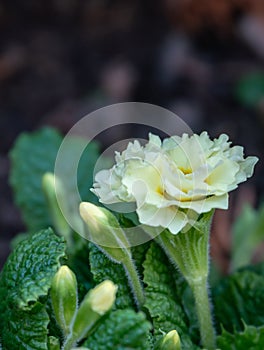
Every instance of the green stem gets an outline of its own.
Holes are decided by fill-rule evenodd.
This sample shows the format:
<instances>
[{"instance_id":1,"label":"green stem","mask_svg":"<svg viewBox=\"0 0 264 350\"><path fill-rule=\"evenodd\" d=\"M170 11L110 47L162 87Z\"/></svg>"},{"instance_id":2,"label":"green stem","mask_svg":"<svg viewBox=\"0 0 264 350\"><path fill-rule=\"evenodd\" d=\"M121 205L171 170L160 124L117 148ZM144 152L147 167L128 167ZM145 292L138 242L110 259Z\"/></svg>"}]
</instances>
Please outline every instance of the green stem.
<instances>
[{"instance_id":1,"label":"green stem","mask_svg":"<svg viewBox=\"0 0 264 350\"><path fill-rule=\"evenodd\" d=\"M215 332L213 326L211 315L211 309L208 295L207 282L207 278L202 278L199 280L193 281L190 285L194 295L196 309L200 330L201 337L201 341L203 345L206 349L211 350L215 349Z\"/></svg>"},{"instance_id":2,"label":"green stem","mask_svg":"<svg viewBox=\"0 0 264 350\"><path fill-rule=\"evenodd\" d=\"M211 310L208 293L207 283L209 268L209 260L208 256L209 250L209 241L210 225L213 212L209 213L203 214L202 218L191 228L186 232L181 232L176 235L171 234L167 229L159 235L156 239L173 263L175 263L187 281L193 291L198 319L200 330L202 344L207 350L211 350L215 349L215 334L212 321Z\"/></svg>"},{"instance_id":3,"label":"green stem","mask_svg":"<svg viewBox=\"0 0 264 350\"><path fill-rule=\"evenodd\" d=\"M134 297L137 305L139 309L143 306L145 298L142 285L140 280L135 266L133 261L131 257L130 257L123 261L123 265L125 269Z\"/></svg>"},{"instance_id":4,"label":"green stem","mask_svg":"<svg viewBox=\"0 0 264 350\"><path fill-rule=\"evenodd\" d=\"M62 349L63 350L71 350L76 343L76 340L70 337L68 337Z\"/></svg>"}]
</instances>

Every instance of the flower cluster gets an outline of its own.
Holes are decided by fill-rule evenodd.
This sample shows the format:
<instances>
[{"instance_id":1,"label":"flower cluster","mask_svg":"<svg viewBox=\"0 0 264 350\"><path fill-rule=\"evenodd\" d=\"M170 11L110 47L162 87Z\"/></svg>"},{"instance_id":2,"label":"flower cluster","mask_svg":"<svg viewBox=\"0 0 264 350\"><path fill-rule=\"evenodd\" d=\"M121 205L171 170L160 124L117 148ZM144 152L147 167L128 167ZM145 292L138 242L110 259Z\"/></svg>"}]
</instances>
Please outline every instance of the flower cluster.
<instances>
[{"instance_id":1,"label":"flower cluster","mask_svg":"<svg viewBox=\"0 0 264 350\"><path fill-rule=\"evenodd\" d=\"M143 147L137 140L128 144L127 149L121 153L116 153L115 159L116 163L111 169L103 170L96 174L93 191L100 199L101 203L108 204L122 202L135 202L139 221L143 224L156 227L167 228L175 235L200 214L215 208L228 209L228 192L233 190L242 182L252 175L254 166L258 160L255 156L244 158L243 147L237 146L232 147L227 135L223 134L217 139L211 140L206 131L198 135L191 135L183 134L182 137L174 136L166 139L162 142L158 136L150 134L148 143Z\"/></svg>"}]
</instances>

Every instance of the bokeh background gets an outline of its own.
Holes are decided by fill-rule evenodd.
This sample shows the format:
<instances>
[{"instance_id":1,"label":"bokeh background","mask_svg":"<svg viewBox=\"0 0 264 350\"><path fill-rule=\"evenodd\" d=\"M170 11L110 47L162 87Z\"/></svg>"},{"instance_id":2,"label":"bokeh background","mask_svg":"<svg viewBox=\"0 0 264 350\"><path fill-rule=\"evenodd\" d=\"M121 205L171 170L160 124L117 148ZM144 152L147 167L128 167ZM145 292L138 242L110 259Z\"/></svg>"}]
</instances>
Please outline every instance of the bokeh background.
<instances>
[{"instance_id":1,"label":"bokeh background","mask_svg":"<svg viewBox=\"0 0 264 350\"><path fill-rule=\"evenodd\" d=\"M54 126L66 133L73 124L86 114L100 107L117 102L134 101L153 103L172 110L188 123L195 133L206 129L213 138L224 132L228 134L234 143L245 146L247 154L259 156L260 160L254 177L231 196L231 211L217 211L213 227L212 254L223 270L227 272L230 252L230 230L231 224L240 211L243 203L248 202L257 207L262 200L264 187L262 158L264 146L264 2L260 0L223 0L219 1L201 0L163 0L157 1L143 0L54 0L40 1L0 0L0 228L0 265L4 261L9 250L9 240L24 229L18 210L14 206L8 179L9 166L8 153L20 132L34 130L44 125ZM256 260L264 250L260 248Z\"/></svg>"}]
</instances>

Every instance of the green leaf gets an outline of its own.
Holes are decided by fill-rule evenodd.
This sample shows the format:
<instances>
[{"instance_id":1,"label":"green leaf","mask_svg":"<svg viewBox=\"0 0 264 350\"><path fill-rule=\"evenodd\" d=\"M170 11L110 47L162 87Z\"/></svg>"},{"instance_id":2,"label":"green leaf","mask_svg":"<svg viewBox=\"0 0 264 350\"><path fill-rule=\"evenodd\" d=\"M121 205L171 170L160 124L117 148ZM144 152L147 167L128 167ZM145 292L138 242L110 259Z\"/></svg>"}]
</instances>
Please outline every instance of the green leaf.
<instances>
[{"instance_id":1,"label":"green leaf","mask_svg":"<svg viewBox=\"0 0 264 350\"><path fill-rule=\"evenodd\" d=\"M61 330L59 326L55 317L55 316L51 300L51 297L49 293L46 303L46 310L48 314L49 318L48 331L48 335L52 338L61 339L59 340L63 341L63 335Z\"/></svg>"},{"instance_id":2,"label":"green leaf","mask_svg":"<svg viewBox=\"0 0 264 350\"><path fill-rule=\"evenodd\" d=\"M264 262L260 262L260 263L243 267L239 269L239 272L250 271L256 273L256 274L261 276L264 277Z\"/></svg>"},{"instance_id":3,"label":"green leaf","mask_svg":"<svg viewBox=\"0 0 264 350\"><path fill-rule=\"evenodd\" d=\"M258 211L247 205L243 209L241 214L236 221L233 227L232 234L232 257L231 266L233 271L243 266L248 265L251 261L254 252L262 241L264 240L264 205L260 207Z\"/></svg>"},{"instance_id":4,"label":"green leaf","mask_svg":"<svg viewBox=\"0 0 264 350\"><path fill-rule=\"evenodd\" d=\"M98 197L89 190L93 184L93 174L95 166L99 156L99 146L97 142L93 141L88 144L83 152L78 165L78 170L77 177L78 187L82 201L93 202L91 203L98 204L99 202ZM72 138L72 149L75 142L82 144L87 143L87 139L76 138ZM101 158L101 163L107 165L109 161L105 158Z\"/></svg>"},{"instance_id":5,"label":"green leaf","mask_svg":"<svg viewBox=\"0 0 264 350\"><path fill-rule=\"evenodd\" d=\"M21 209L23 219L27 226L31 232L39 230L51 225L51 222L44 196L42 192L42 177L45 172L49 171L53 172L56 157L62 138L58 132L48 127L33 133L23 133L17 140L10 154L11 158L11 164L10 183L13 189L16 204Z\"/></svg>"},{"instance_id":6,"label":"green leaf","mask_svg":"<svg viewBox=\"0 0 264 350\"><path fill-rule=\"evenodd\" d=\"M55 163L60 145L63 139L61 135L55 130L50 128L45 128L32 133L24 133L18 138L10 154L11 158L11 164L10 183L13 189L16 203L21 210L23 219L31 233L51 225L52 223L52 217L42 189L42 177L47 172L54 172ZM86 200L94 203L98 203L98 199L90 190L93 183L93 174L95 165L99 155L99 148L97 142L89 142L87 146L87 140L78 136L67 137L67 146L65 149L64 160L58 168L59 178L62 182L64 191L68 197L61 203L65 208L66 212L72 216L77 215L79 220L79 200L75 185L77 180L79 194L82 200ZM78 161L79 153L83 148L84 150L77 165L78 169L76 174L74 165Z\"/></svg>"},{"instance_id":7,"label":"green leaf","mask_svg":"<svg viewBox=\"0 0 264 350\"><path fill-rule=\"evenodd\" d=\"M217 342L218 346L221 350L264 350L264 327L259 327L249 326L245 325L245 329L241 332L235 332L233 335L225 330L223 330L222 334L217 338Z\"/></svg>"},{"instance_id":8,"label":"green leaf","mask_svg":"<svg viewBox=\"0 0 264 350\"><path fill-rule=\"evenodd\" d=\"M150 246L150 243L152 242L146 242L146 243L132 247L131 248L132 257L136 266L138 272L141 278L143 279L143 263L145 260L146 254Z\"/></svg>"},{"instance_id":9,"label":"green leaf","mask_svg":"<svg viewBox=\"0 0 264 350\"><path fill-rule=\"evenodd\" d=\"M60 265L59 259L65 256L65 244L62 238L56 236L51 229L46 229L32 235L32 237L19 243L9 257L2 271L0 281L0 330L4 349L16 349L20 350L25 349L30 350L47 349L47 329L49 318L46 309L45 301L53 278Z\"/></svg>"},{"instance_id":10,"label":"green leaf","mask_svg":"<svg viewBox=\"0 0 264 350\"><path fill-rule=\"evenodd\" d=\"M83 345L91 349L102 350L149 350L150 348L148 337L149 338L150 323L146 320L145 315L141 312L137 313L132 310L126 309L128 310L119 310L112 312L98 328L92 336L91 335Z\"/></svg>"},{"instance_id":11,"label":"green leaf","mask_svg":"<svg viewBox=\"0 0 264 350\"><path fill-rule=\"evenodd\" d=\"M130 249L131 249L132 256L137 269L140 276L143 280L143 263L145 259L146 254L151 242L151 240L146 240L146 242L135 246L132 245ZM113 213L118 215L117 216L120 226L124 228L128 228L137 227L137 235L139 231L141 236L146 235L144 231L139 228L140 224L138 220L137 214L134 212L130 213L127 213L123 214Z\"/></svg>"},{"instance_id":12,"label":"green leaf","mask_svg":"<svg viewBox=\"0 0 264 350\"><path fill-rule=\"evenodd\" d=\"M124 269L122 265L110 260L106 255L99 250L96 245L90 243L90 261L91 271L95 281L97 285L107 279L111 281L118 285L118 289L115 306L119 309L119 308L123 309L129 307L133 307L134 303L132 294L130 288L128 284L127 277Z\"/></svg>"},{"instance_id":13,"label":"green leaf","mask_svg":"<svg viewBox=\"0 0 264 350\"><path fill-rule=\"evenodd\" d=\"M89 256L90 254L88 247L87 241L83 239L82 241L75 242L75 251L73 255L69 256L69 260L67 261L67 265L73 270L76 276L78 283L78 293L80 301L84 296L94 285L93 277L90 268Z\"/></svg>"},{"instance_id":14,"label":"green leaf","mask_svg":"<svg viewBox=\"0 0 264 350\"><path fill-rule=\"evenodd\" d=\"M47 339L48 331L47 329L49 321L49 318L44 305L39 304L34 307L31 311L20 311L17 309L11 310L5 313L5 319L6 323L2 331L3 333L2 337L4 349L21 350L47 350Z\"/></svg>"},{"instance_id":15,"label":"green leaf","mask_svg":"<svg viewBox=\"0 0 264 350\"><path fill-rule=\"evenodd\" d=\"M243 327L243 321L249 325L260 326L264 324L264 280L263 275L260 275L252 271L245 270L243 271L239 271L223 280L213 291L214 301L215 306L214 310L218 326L222 325L227 330L231 332L235 329L242 331Z\"/></svg>"},{"instance_id":16,"label":"green leaf","mask_svg":"<svg viewBox=\"0 0 264 350\"><path fill-rule=\"evenodd\" d=\"M74 224L75 231L79 232L79 231L83 225L79 213L80 197L82 201L88 201L92 203L98 204L98 197L93 194L90 190L93 184L93 176L95 165L99 156L99 148L97 143L93 142L88 142L85 138L77 136L68 136L63 141L57 158L55 172L55 176L59 179L62 184L65 196L61 192L61 196L59 195L60 202L59 203L63 213L70 218L70 222Z\"/></svg>"},{"instance_id":17,"label":"green leaf","mask_svg":"<svg viewBox=\"0 0 264 350\"><path fill-rule=\"evenodd\" d=\"M165 255L159 246L153 242L148 250L145 261L143 265L144 269L144 281L146 285L145 293L146 299L145 306L148 310L152 319L154 327L154 335L157 342L162 336L163 332L167 333L175 328L180 336L183 349L195 349L197 348L192 342L188 333L188 329L190 326L187 318L180 303L177 293L177 288L172 271L173 268L170 264Z\"/></svg>"}]
</instances>

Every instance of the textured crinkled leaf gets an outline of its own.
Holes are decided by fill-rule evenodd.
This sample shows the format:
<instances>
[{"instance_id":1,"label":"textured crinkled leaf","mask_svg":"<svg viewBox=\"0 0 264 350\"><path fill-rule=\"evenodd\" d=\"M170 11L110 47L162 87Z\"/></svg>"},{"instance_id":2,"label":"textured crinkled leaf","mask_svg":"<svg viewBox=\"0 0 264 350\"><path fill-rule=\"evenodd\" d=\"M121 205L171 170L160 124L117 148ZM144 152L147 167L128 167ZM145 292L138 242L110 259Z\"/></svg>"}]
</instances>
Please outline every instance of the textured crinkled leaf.
<instances>
[{"instance_id":1,"label":"textured crinkled leaf","mask_svg":"<svg viewBox=\"0 0 264 350\"><path fill-rule=\"evenodd\" d=\"M59 326L55 316L53 308L50 294L49 293L46 303L46 310L48 314L49 318L48 331L49 336L53 337L62 341L63 341L63 336L61 328Z\"/></svg>"},{"instance_id":2,"label":"textured crinkled leaf","mask_svg":"<svg viewBox=\"0 0 264 350\"><path fill-rule=\"evenodd\" d=\"M6 295L6 301L11 304L23 310L30 309L32 304L38 300L40 296L47 295L52 280L54 275L60 266L59 259L65 255L65 246L63 238L56 236L51 229L47 229L32 235L30 239L23 240L15 249L5 264L0 281L0 288L4 289L9 292Z\"/></svg>"},{"instance_id":3,"label":"textured crinkled leaf","mask_svg":"<svg viewBox=\"0 0 264 350\"><path fill-rule=\"evenodd\" d=\"M225 330L224 329L222 333L217 339L217 343L218 347L222 350L264 350L264 327L259 327L249 326L245 325L245 329L241 332L236 331L233 335Z\"/></svg>"},{"instance_id":4,"label":"textured crinkled leaf","mask_svg":"<svg viewBox=\"0 0 264 350\"><path fill-rule=\"evenodd\" d=\"M216 319L218 326L222 325L227 330L231 332L235 329L240 330L244 329L242 320L249 325L260 326L264 324L264 277L252 271L243 270L245 271L239 271L224 279L213 291L215 308L214 308Z\"/></svg>"},{"instance_id":5,"label":"textured crinkled leaf","mask_svg":"<svg viewBox=\"0 0 264 350\"><path fill-rule=\"evenodd\" d=\"M10 309L5 312L5 319L9 326L5 326L2 331L2 336L4 349L21 350L47 350L47 339L49 318L44 305L38 304L33 310L29 311L19 311L18 309L10 310Z\"/></svg>"},{"instance_id":6,"label":"textured crinkled leaf","mask_svg":"<svg viewBox=\"0 0 264 350\"><path fill-rule=\"evenodd\" d=\"M48 210L42 190L42 176L48 171L53 172L56 157L62 138L58 132L49 128L45 128L33 133L23 133L17 140L11 152L11 162L10 183L13 189L16 204L21 210L23 219L31 232L41 229L51 225L51 221L49 215Z\"/></svg>"},{"instance_id":7,"label":"textured crinkled leaf","mask_svg":"<svg viewBox=\"0 0 264 350\"><path fill-rule=\"evenodd\" d=\"M47 327L49 320L45 305L40 304L45 301L53 278L60 266L60 258L65 257L65 244L63 239L55 235L51 229L47 229L34 234L28 239L24 240L18 244L8 259L2 271L0 279L0 331L3 342L4 349L46 349L47 337ZM30 345L26 345L30 338Z\"/></svg>"},{"instance_id":8,"label":"textured crinkled leaf","mask_svg":"<svg viewBox=\"0 0 264 350\"><path fill-rule=\"evenodd\" d=\"M89 261L89 248L86 240L80 241L79 239L79 245L75 250L74 255L69 255L69 259L67 264L75 274L77 279L78 285L78 292L80 301L85 295L94 285L93 277L90 270Z\"/></svg>"},{"instance_id":9,"label":"textured crinkled leaf","mask_svg":"<svg viewBox=\"0 0 264 350\"><path fill-rule=\"evenodd\" d=\"M129 307L133 307L134 303L132 294L130 289L128 283L127 277L124 269L122 265L112 261L93 244L91 242L90 247L90 261L91 271L94 277L94 281L98 284L107 279L115 283L118 287L116 298L115 307L123 309Z\"/></svg>"},{"instance_id":10,"label":"textured crinkled leaf","mask_svg":"<svg viewBox=\"0 0 264 350\"><path fill-rule=\"evenodd\" d=\"M165 255L158 245L153 242L148 250L144 264L144 281L146 285L145 292L146 299L145 306L148 310L152 319L154 327L154 335L157 342L162 335L162 332L168 333L170 330L176 329L180 335L183 349L195 349L197 348L192 342L188 333L189 323L181 305L176 292L177 287L174 280L172 270L173 268L168 261Z\"/></svg>"},{"instance_id":11,"label":"textured crinkled leaf","mask_svg":"<svg viewBox=\"0 0 264 350\"><path fill-rule=\"evenodd\" d=\"M141 278L142 277L143 279L143 263L145 259L147 251L148 251L150 244L150 242L147 242L143 244L137 246L131 247L131 251L132 255L134 261L138 272Z\"/></svg>"},{"instance_id":12,"label":"textured crinkled leaf","mask_svg":"<svg viewBox=\"0 0 264 350\"><path fill-rule=\"evenodd\" d=\"M111 312L110 314L96 330L92 336L88 338L84 345L90 349L103 350L150 350L149 333L151 327L150 323L146 320L145 316L142 312L136 313L135 311L127 309L128 310L119 310Z\"/></svg>"},{"instance_id":13,"label":"textured crinkled leaf","mask_svg":"<svg viewBox=\"0 0 264 350\"><path fill-rule=\"evenodd\" d=\"M188 333L195 344L198 344L200 341L200 337L199 326L196 312L194 296L187 282L184 278L179 272L175 270L171 275L175 282L173 283L177 286L175 291L177 295L178 301L180 301L188 320L186 323L188 326Z\"/></svg>"},{"instance_id":14,"label":"textured crinkled leaf","mask_svg":"<svg viewBox=\"0 0 264 350\"><path fill-rule=\"evenodd\" d=\"M129 228L136 227L136 231L133 231L133 235L136 234L137 236L140 235L140 241L144 242L144 243L136 245L131 244L131 251L134 262L138 272L141 278L142 277L143 279L143 266L142 266L145 259L146 253L150 245L151 241L149 239L149 235L148 237L146 236L146 232L141 229L140 228L140 224L138 221L137 216L138 215L134 212L130 213L122 214L115 213L117 216L118 221L121 227L125 228ZM127 236L128 241L131 237L131 234L128 234ZM142 238L143 236L147 238L148 238L145 242Z\"/></svg>"}]
</instances>

